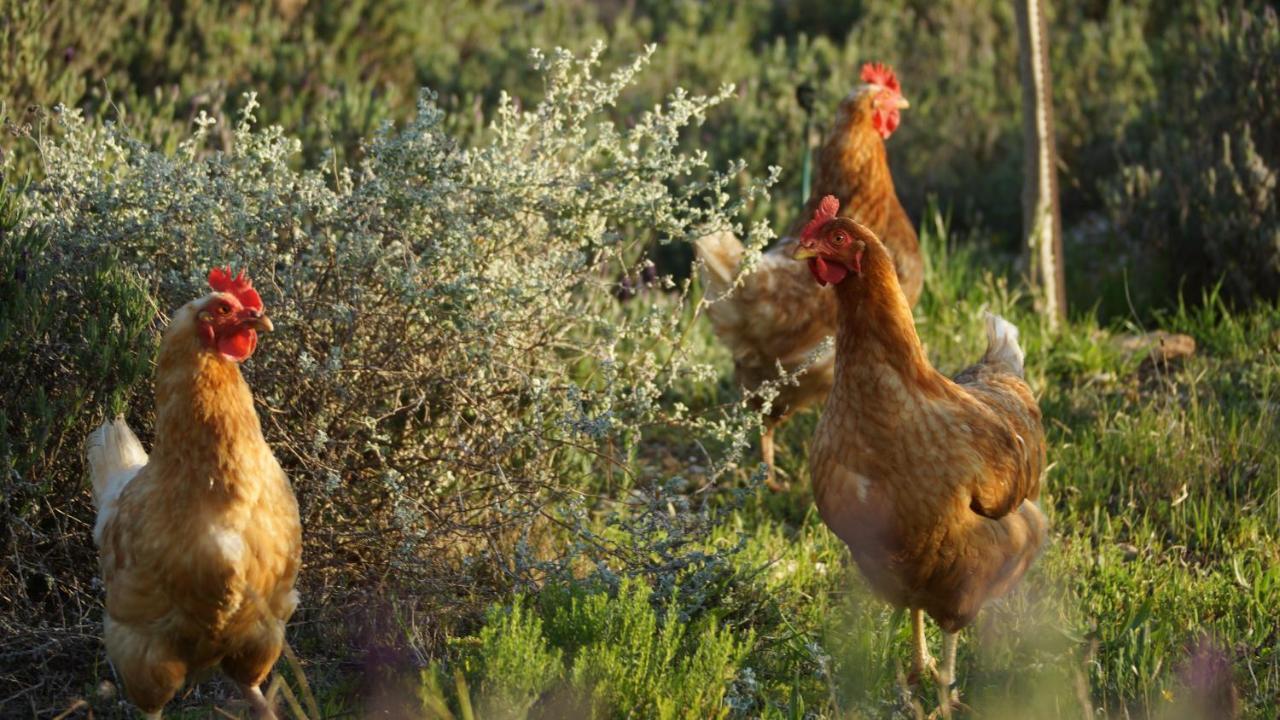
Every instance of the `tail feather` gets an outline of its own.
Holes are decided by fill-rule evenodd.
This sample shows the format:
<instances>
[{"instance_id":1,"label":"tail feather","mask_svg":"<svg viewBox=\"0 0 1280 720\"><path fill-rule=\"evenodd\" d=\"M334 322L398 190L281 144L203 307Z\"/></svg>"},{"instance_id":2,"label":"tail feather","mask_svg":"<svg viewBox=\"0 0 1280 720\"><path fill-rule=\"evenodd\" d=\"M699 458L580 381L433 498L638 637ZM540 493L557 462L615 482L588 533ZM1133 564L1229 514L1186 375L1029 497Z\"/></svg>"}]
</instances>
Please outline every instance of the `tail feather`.
<instances>
[{"instance_id":1,"label":"tail feather","mask_svg":"<svg viewBox=\"0 0 1280 720\"><path fill-rule=\"evenodd\" d=\"M704 263L702 275L709 296L716 297L723 295L732 286L744 253L744 246L731 232L722 230L700 238L694 244L698 256Z\"/></svg>"},{"instance_id":2,"label":"tail feather","mask_svg":"<svg viewBox=\"0 0 1280 720\"><path fill-rule=\"evenodd\" d=\"M985 316L988 346L982 362L991 365L1000 366L1019 377L1024 377L1024 364L1025 354L1018 342L1019 330L1015 325L1000 316L987 312Z\"/></svg>"},{"instance_id":3,"label":"tail feather","mask_svg":"<svg viewBox=\"0 0 1280 720\"><path fill-rule=\"evenodd\" d=\"M85 445L86 458L93 486L95 504L100 512L112 502L126 484L147 461L148 457L140 442L121 416L112 421L106 421L88 436Z\"/></svg>"}]
</instances>

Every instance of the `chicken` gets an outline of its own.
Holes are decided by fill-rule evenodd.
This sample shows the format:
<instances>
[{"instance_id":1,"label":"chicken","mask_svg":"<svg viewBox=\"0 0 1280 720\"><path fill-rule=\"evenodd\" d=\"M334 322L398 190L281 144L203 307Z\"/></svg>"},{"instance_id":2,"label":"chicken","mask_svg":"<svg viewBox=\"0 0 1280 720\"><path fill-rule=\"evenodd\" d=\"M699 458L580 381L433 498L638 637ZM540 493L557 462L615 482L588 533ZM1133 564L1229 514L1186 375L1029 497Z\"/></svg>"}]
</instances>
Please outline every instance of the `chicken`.
<instances>
[{"instance_id":1,"label":"chicken","mask_svg":"<svg viewBox=\"0 0 1280 720\"><path fill-rule=\"evenodd\" d=\"M924 269L917 233L896 194L884 143L900 125L900 110L909 107L892 67L867 63L861 70L862 83L840 104L833 129L822 143L813 191L804 210L793 225L788 245L793 251L795 239L827 195L833 195L841 204L840 215L854 219L874 232L888 248L909 306L914 307L923 289Z\"/></svg>"},{"instance_id":2,"label":"chicken","mask_svg":"<svg viewBox=\"0 0 1280 720\"><path fill-rule=\"evenodd\" d=\"M295 585L301 562L301 529L296 499L287 478L264 440L250 391L238 368L256 350L257 332L273 329L259 296L244 275L216 268L208 278L214 292L179 308L163 337L156 367L156 439L150 458L122 418L102 424L86 441L86 452L98 514L94 530L106 594L104 637L107 652L128 696L147 716L156 717L191 673L217 665L238 684L259 717L274 717L259 687L283 649L285 624L298 602Z\"/></svg>"},{"instance_id":3,"label":"chicken","mask_svg":"<svg viewBox=\"0 0 1280 720\"><path fill-rule=\"evenodd\" d=\"M812 441L809 459L815 501L824 522L845 544L874 592L891 603L911 610L915 648L912 667L917 678L932 663L924 637L923 613L933 618L944 632L944 664L937 678L944 689L954 684L957 633L972 621L985 602L1010 590L1036 558L1047 536L1047 520L1036 503L1047 460L1039 406L1023 378L1023 356L1016 327L996 315L987 316L988 347L981 361L949 380L933 368L923 351L889 251L870 229L838 214L838 200L828 196L799 238L795 258L806 260L817 283L833 286L839 309L834 384Z\"/></svg>"},{"instance_id":4,"label":"chicken","mask_svg":"<svg viewBox=\"0 0 1280 720\"><path fill-rule=\"evenodd\" d=\"M825 398L831 386L834 355L830 352L811 358L814 349L835 333L836 301L830 289L816 291L803 264L793 261L794 237L787 237L763 255L762 261L731 294L745 249L732 233L721 231L699 239L695 247L702 264L702 277L709 296L715 299L706 310L717 335L733 352L736 382L749 392L779 378L778 365L789 375L806 366L794 384L781 385L765 417L760 449L768 469L767 483L775 490L773 434L777 426L793 413ZM892 69L867 63L861 71L862 83L839 106L835 122L822 145L813 198L798 224L802 226L822 197L831 193L846 203L846 212L883 236L894 258L910 306L916 303L923 285L923 266L916 233L894 190L884 143L899 125L900 109L908 107Z\"/></svg>"}]
</instances>

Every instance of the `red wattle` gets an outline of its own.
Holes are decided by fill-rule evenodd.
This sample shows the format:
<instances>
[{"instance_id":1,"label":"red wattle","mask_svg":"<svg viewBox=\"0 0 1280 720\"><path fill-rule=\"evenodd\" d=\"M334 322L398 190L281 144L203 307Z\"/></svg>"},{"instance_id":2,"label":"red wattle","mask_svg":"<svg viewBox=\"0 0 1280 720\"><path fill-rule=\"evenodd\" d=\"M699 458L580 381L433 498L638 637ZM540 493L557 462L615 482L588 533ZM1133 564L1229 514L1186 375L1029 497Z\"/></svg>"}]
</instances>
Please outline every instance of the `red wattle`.
<instances>
[{"instance_id":1,"label":"red wattle","mask_svg":"<svg viewBox=\"0 0 1280 720\"><path fill-rule=\"evenodd\" d=\"M872 115L872 125L874 130L884 139L888 139L896 130L900 122L900 115L897 109L890 110L881 108L874 111Z\"/></svg>"},{"instance_id":2,"label":"red wattle","mask_svg":"<svg viewBox=\"0 0 1280 720\"><path fill-rule=\"evenodd\" d=\"M838 284L844 280L850 272L848 268L837 262L829 262L820 257L810 258L809 269L820 285Z\"/></svg>"},{"instance_id":3,"label":"red wattle","mask_svg":"<svg viewBox=\"0 0 1280 720\"><path fill-rule=\"evenodd\" d=\"M217 345L219 353L236 362L241 362L249 358L256 348L256 331L251 328L244 328L232 333L218 338Z\"/></svg>"}]
</instances>

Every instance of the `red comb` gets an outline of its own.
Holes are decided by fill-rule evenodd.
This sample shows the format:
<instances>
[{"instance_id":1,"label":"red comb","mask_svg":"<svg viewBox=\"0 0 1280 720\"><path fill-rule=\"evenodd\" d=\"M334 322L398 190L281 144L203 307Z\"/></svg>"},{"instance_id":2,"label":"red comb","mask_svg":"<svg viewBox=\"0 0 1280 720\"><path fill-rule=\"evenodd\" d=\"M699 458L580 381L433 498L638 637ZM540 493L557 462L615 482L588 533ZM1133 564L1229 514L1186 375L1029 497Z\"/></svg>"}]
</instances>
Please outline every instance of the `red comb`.
<instances>
[{"instance_id":1,"label":"red comb","mask_svg":"<svg viewBox=\"0 0 1280 720\"><path fill-rule=\"evenodd\" d=\"M891 67L881 63L865 63L861 70L861 79L866 83L878 85L900 93L900 86L895 74Z\"/></svg>"},{"instance_id":2,"label":"red comb","mask_svg":"<svg viewBox=\"0 0 1280 720\"><path fill-rule=\"evenodd\" d=\"M263 303L258 293L253 289L251 281L247 278L246 271L242 269L238 276L234 275L230 265L225 268L215 268L208 274L208 282L213 291L233 294L243 306L260 311L264 309Z\"/></svg>"},{"instance_id":3,"label":"red comb","mask_svg":"<svg viewBox=\"0 0 1280 720\"><path fill-rule=\"evenodd\" d=\"M840 205L839 200L834 196L828 195L823 198L809 223L801 230L800 238L807 238L813 235L828 221L836 217Z\"/></svg>"}]
</instances>

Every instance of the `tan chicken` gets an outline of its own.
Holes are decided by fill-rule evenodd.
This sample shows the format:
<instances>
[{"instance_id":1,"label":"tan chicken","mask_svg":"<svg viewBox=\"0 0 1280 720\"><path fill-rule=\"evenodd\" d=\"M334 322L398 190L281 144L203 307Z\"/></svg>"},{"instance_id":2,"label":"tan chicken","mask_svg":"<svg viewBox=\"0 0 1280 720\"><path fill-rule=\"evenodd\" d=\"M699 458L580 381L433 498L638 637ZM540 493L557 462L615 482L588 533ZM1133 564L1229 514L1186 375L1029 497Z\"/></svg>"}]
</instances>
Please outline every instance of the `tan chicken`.
<instances>
[{"instance_id":1,"label":"tan chicken","mask_svg":"<svg viewBox=\"0 0 1280 720\"><path fill-rule=\"evenodd\" d=\"M923 284L923 265L916 232L896 196L884 143L900 123L900 110L909 106L891 69L869 63L862 68L862 83L840 104L833 126L822 143L813 196L793 233L764 254L760 264L731 292L745 251L742 243L730 232L717 232L695 243L708 296L714 299L706 309L718 338L733 352L736 381L747 391L756 391L764 382L777 380L779 364L788 375L807 365L794 384L782 385L766 414L761 441L762 457L768 468L767 484L776 490L773 435L776 427L795 412L824 399L831 388L834 357L830 352L811 357L820 344L835 333L836 302L830 289L816 291L804 264L793 261L794 236L824 195L833 194L846 203L845 213L881 233L893 256L910 306L916 303Z\"/></svg>"},{"instance_id":2,"label":"tan chicken","mask_svg":"<svg viewBox=\"0 0 1280 720\"><path fill-rule=\"evenodd\" d=\"M259 717L274 717L259 687L283 649L285 623L298 603L294 585L300 567L301 535L298 507L291 486L263 437L251 394L238 368L256 350L257 332L272 330L261 300L246 278L218 268L208 278L214 292L179 308L166 331L159 350L156 373L156 439L150 458L122 418L100 426L85 443L98 514L94 532L106 591L104 638L108 654L130 700L154 718L193 672L217 665L237 683Z\"/></svg>"},{"instance_id":3,"label":"tan chicken","mask_svg":"<svg viewBox=\"0 0 1280 720\"><path fill-rule=\"evenodd\" d=\"M913 670L917 677L933 664L924 637L923 612L933 618L944 632L944 664L937 678L944 689L954 684L957 633L971 622L985 602L1010 590L1037 556L1046 538L1047 522L1036 502L1047 457L1038 403L1023 378L1023 356L1015 326L992 314L987 317L988 348L980 361L950 380L932 367L922 348L889 251L869 229L838 214L838 200L826 197L799 239L795 258L807 260L817 282L834 287L839 309L834 384L813 439L809 459L816 504L826 525L847 544L856 563L877 595L912 612L914 645Z\"/></svg>"}]
</instances>

